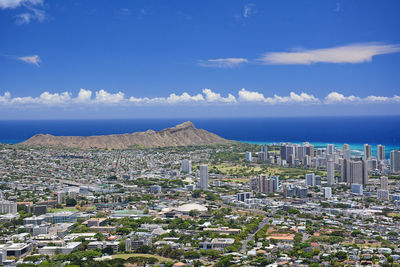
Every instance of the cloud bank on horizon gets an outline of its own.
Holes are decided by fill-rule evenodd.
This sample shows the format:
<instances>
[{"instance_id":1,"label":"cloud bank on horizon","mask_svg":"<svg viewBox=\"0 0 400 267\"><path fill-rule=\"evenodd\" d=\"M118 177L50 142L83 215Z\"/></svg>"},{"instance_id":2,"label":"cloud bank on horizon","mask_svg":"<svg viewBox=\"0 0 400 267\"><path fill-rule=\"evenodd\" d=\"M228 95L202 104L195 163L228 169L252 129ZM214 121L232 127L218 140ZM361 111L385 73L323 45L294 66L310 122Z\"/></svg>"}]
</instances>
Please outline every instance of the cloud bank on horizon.
<instances>
[{"instance_id":1,"label":"cloud bank on horizon","mask_svg":"<svg viewBox=\"0 0 400 267\"><path fill-rule=\"evenodd\" d=\"M29 96L21 97L12 97L10 92L6 92L0 96L0 107L29 107L79 105L153 105L195 104L226 104L257 103L271 105L294 104L317 104L321 105L344 104L386 104L390 103L395 104L400 104L400 96L396 95L392 96L378 96L372 95L365 97L361 97L352 95L346 96L338 92L332 92L323 98L319 98L304 92L298 93L292 92L287 96L274 95L272 96L264 96L264 94L257 91L250 91L243 88L237 92L237 96L230 94L224 97L208 88L202 90L202 93L191 95L186 92L179 94L173 93L166 97L133 97L135 96L126 97L124 92L111 93L102 89L93 93L91 90L81 88L77 96L73 97L71 92L54 93L44 92L36 97Z\"/></svg>"}]
</instances>

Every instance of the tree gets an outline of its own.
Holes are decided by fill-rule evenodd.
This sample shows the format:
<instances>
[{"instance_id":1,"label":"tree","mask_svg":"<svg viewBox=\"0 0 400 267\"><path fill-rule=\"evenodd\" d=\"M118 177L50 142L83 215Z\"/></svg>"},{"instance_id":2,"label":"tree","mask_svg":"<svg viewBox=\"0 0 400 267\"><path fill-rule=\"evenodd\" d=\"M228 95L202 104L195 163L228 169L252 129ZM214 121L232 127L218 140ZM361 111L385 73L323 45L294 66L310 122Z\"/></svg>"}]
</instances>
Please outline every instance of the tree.
<instances>
[{"instance_id":1,"label":"tree","mask_svg":"<svg viewBox=\"0 0 400 267\"><path fill-rule=\"evenodd\" d=\"M198 258L200 257L200 253L194 250L193 250L186 252L184 255L185 259L193 259Z\"/></svg>"},{"instance_id":2,"label":"tree","mask_svg":"<svg viewBox=\"0 0 400 267\"><path fill-rule=\"evenodd\" d=\"M125 241L121 241L118 246L118 250L121 252L124 252L126 249L126 242Z\"/></svg>"},{"instance_id":3,"label":"tree","mask_svg":"<svg viewBox=\"0 0 400 267\"><path fill-rule=\"evenodd\" d=\"M76 206L77 202L75 199L71 198L68 197L66 200L66 206L71 207L72 207Z\"/></svg>"},{"instance_id":4,"label":"tree","mask_svg":"<svg viewBox=\"0 0 400 267\"><path fill-rule=\"evenodd\" d=\"M345 260L346 258L347 260L347 253L343 251L340 251L336 253L335 256L341 261Z\"/></svg>"},{"instance_id":5,"label":"tree","mask_svg":"<svg viewBox=\"0 0 400 267\"><path fill-rule=\"evenodd\" d=\"M192 217L196 217L200 215L200 211L198 210L190 210L189 215Z\"/></svg>"}]
</instances>

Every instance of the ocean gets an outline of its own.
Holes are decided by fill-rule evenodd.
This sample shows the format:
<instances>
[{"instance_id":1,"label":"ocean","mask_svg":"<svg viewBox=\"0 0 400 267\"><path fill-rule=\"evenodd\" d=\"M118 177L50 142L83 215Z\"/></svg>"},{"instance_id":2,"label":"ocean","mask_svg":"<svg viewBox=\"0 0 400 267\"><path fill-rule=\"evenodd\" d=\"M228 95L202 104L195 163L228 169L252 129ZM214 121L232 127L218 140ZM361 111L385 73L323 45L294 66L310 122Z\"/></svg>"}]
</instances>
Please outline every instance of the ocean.
<instances>
[{"instance_id":1,"label":"ocean","mask_svg":"<svg viewBox=\"0 0 400 267\"><path fill-rule=\"evenodd\" d=\"M348 143L353 151L362 151L364 143L371 144L374 156L376 152L376 144L385 144L387 156L391 149L400 149L400 116L377 116L375 117L324 117L290 118L227 118L159 119L129 119L97 120L0 120L0 142L14 144L25 140L38 133L46 133L54 135L67 135L78 136L101 135L129 133L151 129L160 130L189 120L193 122L196 127L204 129L219 135L227 139L260 144L287 142L299 143L307 141L318 147L322 147L331 142L341 149L343 143Z\"/></svg>"}]
</instances>

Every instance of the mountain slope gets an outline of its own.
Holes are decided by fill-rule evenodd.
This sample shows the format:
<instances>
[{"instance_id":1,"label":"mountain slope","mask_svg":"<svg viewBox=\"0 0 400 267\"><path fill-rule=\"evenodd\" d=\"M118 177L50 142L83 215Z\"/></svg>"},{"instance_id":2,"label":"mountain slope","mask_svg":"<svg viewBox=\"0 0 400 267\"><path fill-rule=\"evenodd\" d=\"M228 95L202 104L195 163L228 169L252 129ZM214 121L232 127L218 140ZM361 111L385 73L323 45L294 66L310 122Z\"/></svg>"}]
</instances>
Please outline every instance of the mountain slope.
<instances>
[{"instance_id":1,"label":"mountain slope","mask_svg":"<svg viewBox=\"0 0 400 267\"><path fill-rule=\"evenodd\" d=\"M80 148L84 149L93 148L123 149L137 146L150 147L182 146L193 145L217 144L231 142L219 136L202 129L198 129L189 121L173 127L157 131L150 130L143 132L139 132L128 134L94 136L82 137L84 136L55 136L47 134L38 134L19 144L25 145L42 146L68 147L71 148Z\"/></svg>"}]
</instances>

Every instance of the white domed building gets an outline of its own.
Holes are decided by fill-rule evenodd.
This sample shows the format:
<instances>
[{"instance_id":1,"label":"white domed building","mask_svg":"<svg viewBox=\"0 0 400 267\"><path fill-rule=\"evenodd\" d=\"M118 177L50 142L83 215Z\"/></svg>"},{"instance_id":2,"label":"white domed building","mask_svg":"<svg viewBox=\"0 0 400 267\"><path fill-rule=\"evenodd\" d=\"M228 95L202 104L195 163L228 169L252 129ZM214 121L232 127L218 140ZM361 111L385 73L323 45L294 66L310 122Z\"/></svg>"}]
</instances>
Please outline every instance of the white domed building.
<instances>
[{"instance_id":1,"label":"white domed building","mask_svg":"<svg viewBox=\"0 0 400 267\"><path fill-rule=\"evenodd\" d=\"M185 204L180 206L175 209L176 211L177 212L185 214L190 214L188 213L192 210L197 210L202 213L207 211L209 209L203 205L202 205L195 203L188 203L190 204Z\"/></svg>"}]
</instances>

